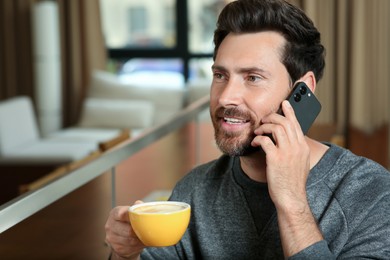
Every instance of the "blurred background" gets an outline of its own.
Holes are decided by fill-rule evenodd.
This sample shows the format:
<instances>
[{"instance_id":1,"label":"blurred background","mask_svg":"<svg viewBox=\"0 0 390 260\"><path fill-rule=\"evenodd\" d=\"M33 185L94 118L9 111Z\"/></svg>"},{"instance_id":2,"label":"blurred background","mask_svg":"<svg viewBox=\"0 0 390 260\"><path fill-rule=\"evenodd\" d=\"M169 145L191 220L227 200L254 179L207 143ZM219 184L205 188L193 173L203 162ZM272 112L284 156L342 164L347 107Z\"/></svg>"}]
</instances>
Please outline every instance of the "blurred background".
<instances>
[{"instance_id":1,"label":"blurred background","mask_svg":"<svg viewBox=\"0 0 390 260\"><path fill-rule=\"evenodd\" d=\"M77 124L80 120L83 105L91 87L91 76L94 70L101 70L115 74L122 83L144 87L175 88L186 88L192 84L207 86L211 77L212 37L217 15L228 0L201 0L197 1L177 0L103 0L77 1L1 0L0 41L0 101L19 95L31 96L36 109L42 114L57 113L57 119L50 119L52 124L44 129L51 131ZM388 139L389 105L389 31L387 27L390 8L387 0L378 0L370 2L362 0L328 0L324 1L290 0L306 11L322 33L322 38L327 51L325 76L319 83L317 93L324 108L317 123L328 125L344 138L346 146L378 161L386 167L389 163L389 143ZM54 14L38 14L37 5L43 2L52 2L56 5ZM51 58L57 59L57 68L48 72L38 63ZM45 36L43 29L52 30L57 35ZM59 80L48 83L52 74L58 74ZM43 28L42 24L51 25L55 28ZM49 47L54 41L55 47ZM52 54L46 54L53 49ZM43 68L39 73L37 68Z\"/></svg>"},{"instance_id":2,"label":"blurred background","mask_svg":"<svg viewBox=\"0 0 390 260\"><path fill-rule=\"evenodd\" d=\"M32 110L36 119L37 139L47 139L65 132L69 138L69 130L86 131L83 137L92 135L91 128L95 131L132 129L132 135L165 122L194 101L208 93L212 76L211 71L213 46L212 39L217 16L228 0L90 0L86 1L68 0L0 0L0 110L3 103L13 98L23 96L31 100ZM311 18L320 31L326 50L326 64L325 73L316 90L316 94L322 104L322 112L309 133L312 137L341 145L360 155L373 159L385 167L390 168L389 112L390 90L390 29L390 0L289 0L294 4L302 8ZM146 195L156 187L149 184L160 181L159 187L170 188L177 179L193 166L193 162L184 166L178 156L189 156L195 144L188 140L188 133L193 134L193 130L179 130L179 137L175 135L161 141L160 148L150 148L151 155L146 152L118 166L123 172L138 171L143 168L146 160L156 159L158 163L166 165L167 179L148 172L135 191L119 185L124 181L132 182L136 176L118 177L118 203L125 203ZM87 232L71 247L59 259L84 259L76 255L93 258L91 250L100 255L107 250L103 245L103 225L110 206L105 194L109 194L108 177L104 176L88 189L87 195L93 190L104 203L106 211L96 210L101 216L93 223L100 228L99 240L85 252L79 245L91 239L91 232ZM0 112L0 166L2 173L15 174L23 163L23 172L31 172L37 168L19 160L8 161L9 139L20 139L16 131L3 129L4 125L11 125L15 121L23 121L22 117L15 117L13 113ZM18 259L20 249L28 247L33 259L51 259L48 255L40 254L33 250L34 245L18 239L26 226L21 225L0 235L0 259ZM207 161L219 155L212 143L212 126L206 119L204 131L204 150L211 152L202 159ZM37 230L53 217L52 212L44 212L28 223L36 226ZM73 205L84 193L78 191L71 198L67 198L67 205ZM184 155L177 149L185 144L188 150ZM37 241L48 243L42 234ZM75 225L76 219L69 223L63 220L66 225ZM14 132L14 136L8 137L4 133ZM170 154L165 153L164 147L169 147ZM22 151L29 145L16 148ZM66 237L75 239L76 233ZM154 167L150 172L162 170ZM1 181L6 185L9 178ZM54 207L56 212L62 204ZM18 248L10 245L20 244Z\"/></svg>"}]
</instances>

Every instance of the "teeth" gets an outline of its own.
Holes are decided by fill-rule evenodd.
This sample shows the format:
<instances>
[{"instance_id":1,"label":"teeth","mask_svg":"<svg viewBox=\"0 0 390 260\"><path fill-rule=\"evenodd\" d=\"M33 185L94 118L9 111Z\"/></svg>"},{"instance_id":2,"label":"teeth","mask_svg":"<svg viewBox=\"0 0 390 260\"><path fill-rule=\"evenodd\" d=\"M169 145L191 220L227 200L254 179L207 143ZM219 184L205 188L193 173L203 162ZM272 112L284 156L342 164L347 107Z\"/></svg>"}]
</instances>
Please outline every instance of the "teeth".
<instances>
[{"instance_id":1,"label":"teeth","mask_svg":"<svg viewBox=\"0 0 390 260\"><path fill-rule=\"evenodd\" d=\"M238 124L245 123L245 120L241 120L234 118L224 118L224 119L227 123L234 124Z\"/></svg>"}]
</instances>

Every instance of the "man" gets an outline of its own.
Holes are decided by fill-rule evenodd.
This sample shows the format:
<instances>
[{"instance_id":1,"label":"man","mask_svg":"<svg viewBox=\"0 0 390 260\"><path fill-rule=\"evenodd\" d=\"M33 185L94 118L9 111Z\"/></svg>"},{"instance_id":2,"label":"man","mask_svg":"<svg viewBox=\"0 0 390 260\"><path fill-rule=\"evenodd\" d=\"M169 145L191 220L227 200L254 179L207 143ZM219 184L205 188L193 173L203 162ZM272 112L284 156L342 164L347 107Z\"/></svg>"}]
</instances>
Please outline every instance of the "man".
<instances>
[{"instance_id":1,"label":"man","mask_svg":"<svg viewBox=\"0 0 390 260\"><path fill-rule=\"evenodd\" d=\"M161 248L145 248L131 229L127 214L127 207L118 207L112 210L106 224L106 239L112 248L112 259L137 259L140 255L144 259L304 259L366 258L390 259L390 174L382 167L367 159L356 156L346 150L331 144L324 144L304 136L291 106L286 99L295 83L304 82L313 92L324 70L324 49L320 42L320 34L306 15L297 8L281 0L239 0L226 6L220 15L214 37L215 46L213 72L214 77L211 88L210 113L215 131L216 142L224 154L217 160L198 167L185 176L176 186L170 199L190 203L193 211L187 232L176 246ZM281 108L283 116L277 111Z\"/></svg>"}]
</instances>

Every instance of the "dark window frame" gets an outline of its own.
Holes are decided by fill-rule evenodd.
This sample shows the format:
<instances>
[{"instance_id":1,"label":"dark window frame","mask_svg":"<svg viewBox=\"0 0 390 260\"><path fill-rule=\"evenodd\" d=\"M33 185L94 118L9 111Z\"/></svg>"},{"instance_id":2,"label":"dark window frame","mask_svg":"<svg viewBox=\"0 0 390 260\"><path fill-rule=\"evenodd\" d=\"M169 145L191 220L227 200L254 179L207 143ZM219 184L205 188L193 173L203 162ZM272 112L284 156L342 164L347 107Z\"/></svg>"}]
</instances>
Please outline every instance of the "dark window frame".
<instances>
[{"instance_id":1,"label":"dark window frame","mask_svg":"<svg viewBox=\"0 0 390 260\"><path fill-rule=\"evenodd\" d=\"M145 47L129 48L108 48L108 54L109 58L114 59L122 59L122 60L134 58L180 58L183 62L183 72L185 81L187 82L189 77L189 63L191 59L196 58L210 58L213 56L212 53L192 53L189 48L189 39L188 26L189 22L188 7L187 0L176 0L175 6L176 22L176 46L173 48L155 48Z\"/></svg>"}]
</instances>

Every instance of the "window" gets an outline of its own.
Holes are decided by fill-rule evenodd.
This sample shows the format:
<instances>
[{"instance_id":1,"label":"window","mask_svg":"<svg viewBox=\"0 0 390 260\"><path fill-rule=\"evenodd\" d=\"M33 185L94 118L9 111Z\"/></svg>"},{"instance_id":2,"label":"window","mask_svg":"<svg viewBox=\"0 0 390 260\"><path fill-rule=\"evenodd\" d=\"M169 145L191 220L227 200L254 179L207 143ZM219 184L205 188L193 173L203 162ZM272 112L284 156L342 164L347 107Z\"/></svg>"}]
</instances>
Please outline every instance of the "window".
<instances>
[{"instance_id":1,"label":"window","mask_svg":"<svg viewBox=\"0 0 390 260\"><path fill-rule=\"evenodd\" d=\"M189 48L192 53L213 53L213 33L215 29L217 18L222 9L228 1L220 0L198 0L196 1L188 1L189 27L190 28L189 35Z\"/></svg>"},{"instance_id":2,"label":"window","mask_svg":"<svg viewBox=\"0 0 390 260\"><path fill-rule=\"evenodd\" d=\"M167 83L158 80L161 85L178 87L183 86L187 80L211 79L211 70L213 46L212 39L217 17L224 5L231 1L221 0L199 0L195 1L183 0L101 0L103 30L110 59L110 68L119 75L122 80L129 82L136 82L140 84L146 80L146 84L150 85L153 78L157 75Z\"/></svg>"},{"instance_id":3,"label":"window","mask_svg":"<svg viewBox=\"0 0 390 260\"><path fill-rule=\"evenodd\" d=\"M175 0L114 0L100 0L101 6L103 30L105 37L107 49L123 49L156 48L171 48L176 44L176 40L174 24L176 20L174 11L175 5Z\"/></svg>"},{"instance_id":4,"label":"window","mask_svg":"<svg viewBox=\"0 0 390 260\"><path fill-rule=\"evenodd\" d=\"M129 29L129 44L132 45L136 45L137 41L138 38L147 37L147 23L148 19L147 15L146 8L142 6L140 7L135 6L137 7L130 7L129 10L128 18L129 22L128 21Z\"/></svg>"}]
</instances>

